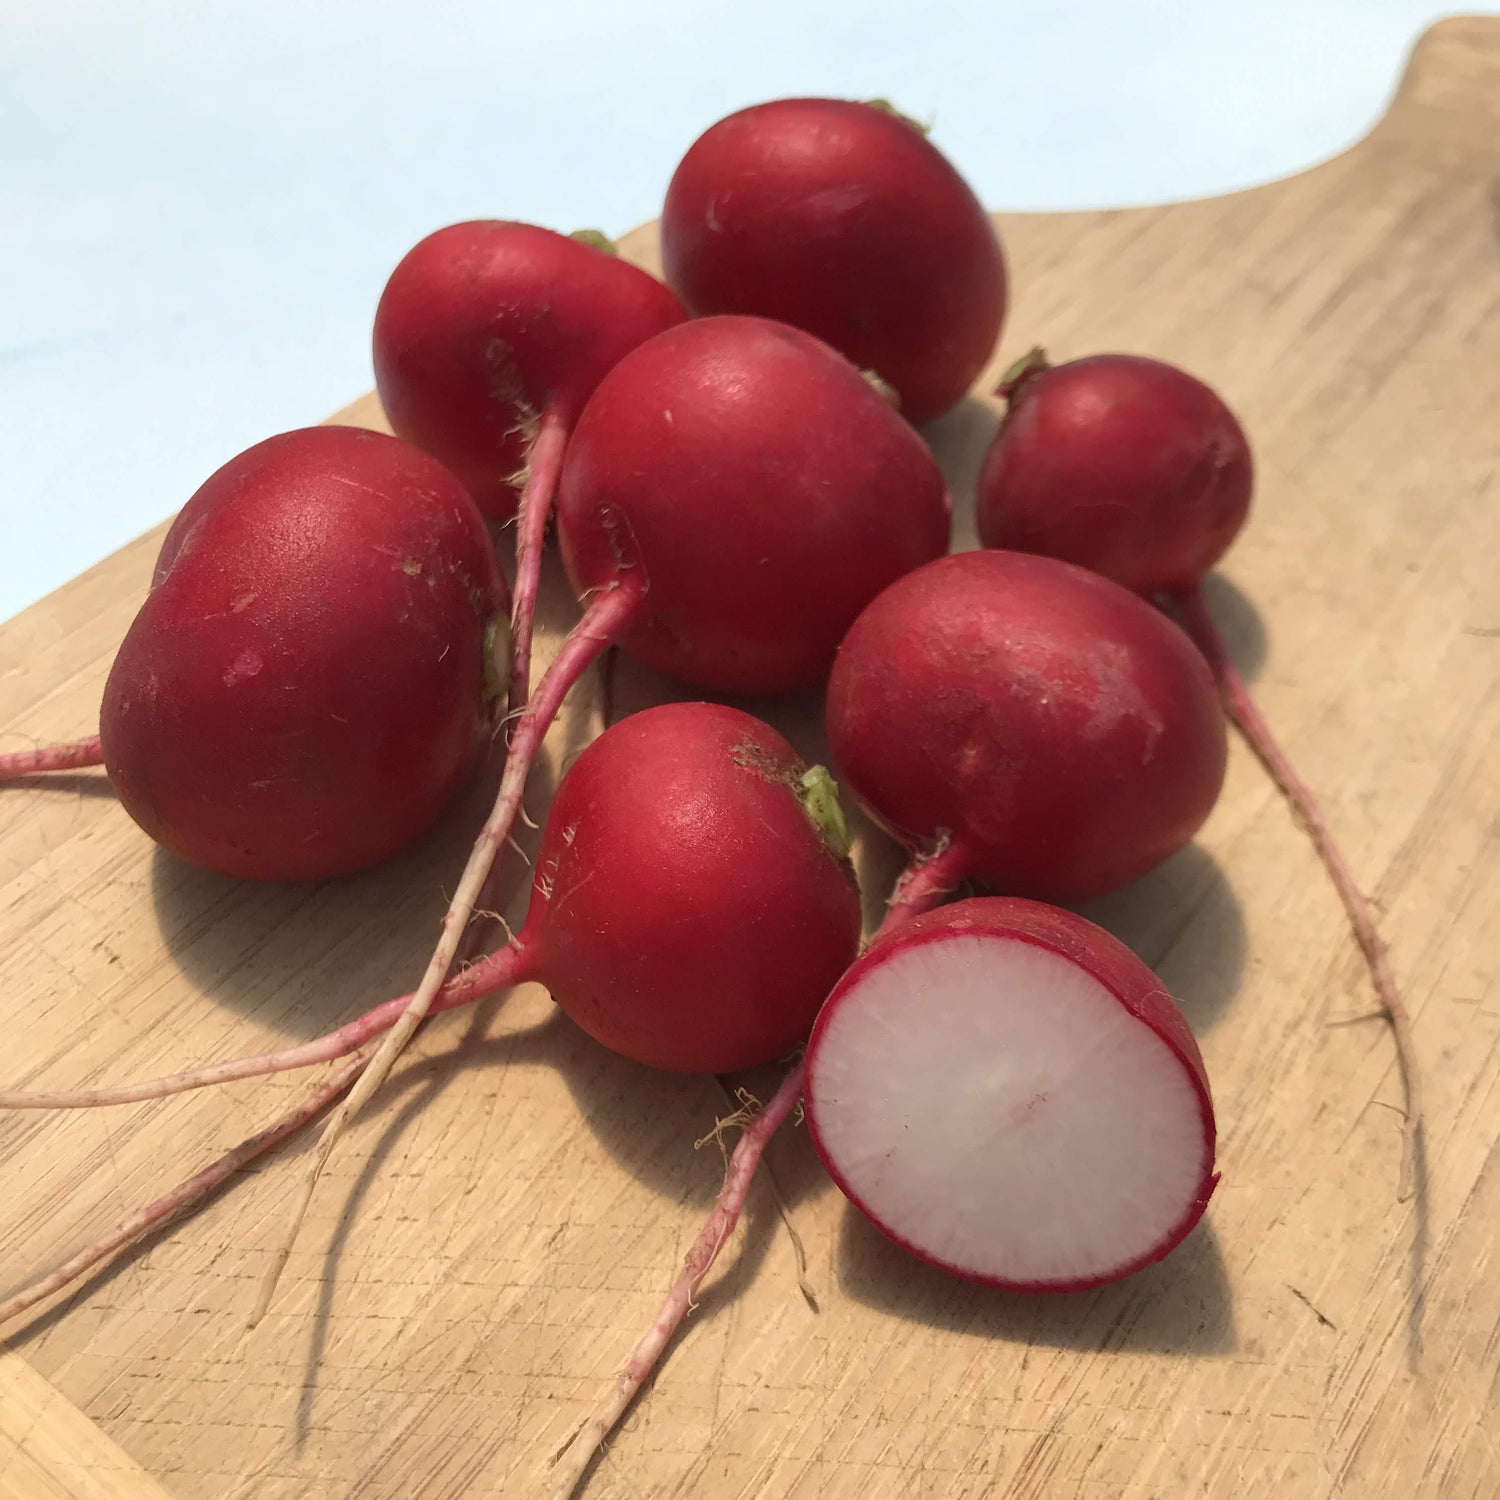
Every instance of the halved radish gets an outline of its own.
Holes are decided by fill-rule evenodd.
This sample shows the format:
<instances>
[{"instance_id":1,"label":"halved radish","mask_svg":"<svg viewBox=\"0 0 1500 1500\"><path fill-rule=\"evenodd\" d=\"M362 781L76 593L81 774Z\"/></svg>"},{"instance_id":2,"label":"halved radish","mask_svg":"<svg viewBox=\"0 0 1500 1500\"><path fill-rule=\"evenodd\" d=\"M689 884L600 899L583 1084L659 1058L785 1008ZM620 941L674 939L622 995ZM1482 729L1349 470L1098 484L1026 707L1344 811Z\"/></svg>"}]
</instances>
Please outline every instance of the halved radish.
<instances>
[{"instance_id":1,"label":"halved radish","mask_svg":"<svg viewBox=\"0 0 1500 1500\"><path fill-rule=\"evenodd\" d=\"M973 1281L1027 1291L1074 1291L1116 1280L1166 1256L1197 1223L1215 1186L1215 1120L1200 1052L1182 1015L1149 968L1111 936L1077 915L1017 898L981 898L956 903L904 924L869 948L840 981L819 1015L807 1056L804 1102L814 1145L840 1188L879 1230L925 1261Z\"/></svg>"}]
</instances>

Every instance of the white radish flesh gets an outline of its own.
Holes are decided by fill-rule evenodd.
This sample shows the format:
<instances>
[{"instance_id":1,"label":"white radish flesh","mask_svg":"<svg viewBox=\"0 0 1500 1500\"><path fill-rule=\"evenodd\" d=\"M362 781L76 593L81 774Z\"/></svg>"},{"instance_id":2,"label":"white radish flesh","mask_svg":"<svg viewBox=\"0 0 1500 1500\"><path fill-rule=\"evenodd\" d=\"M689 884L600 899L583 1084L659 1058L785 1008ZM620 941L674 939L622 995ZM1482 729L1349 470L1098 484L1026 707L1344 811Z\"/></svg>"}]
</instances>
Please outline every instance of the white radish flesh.
<instances>
[{"instance_id":1,"label":"white radish flesh","mask_svg":"<svg viewBox=\"0 0 1500 1500\"><path fill-rule=\"evenodd\" d=\"M817 1150L844 1192L881 1231L923 1259L968 1279L1025 1290L1075 1290L1116 1279L1165 1256L1199 1219L1214 1184L1214 1120L1196 1045L1149 969L1091 923L1036 903L994 899L963 902L912 922L862 957L834 992L820 1017L808 1055L807 1112Z\"/></svg>"}]
</instances>

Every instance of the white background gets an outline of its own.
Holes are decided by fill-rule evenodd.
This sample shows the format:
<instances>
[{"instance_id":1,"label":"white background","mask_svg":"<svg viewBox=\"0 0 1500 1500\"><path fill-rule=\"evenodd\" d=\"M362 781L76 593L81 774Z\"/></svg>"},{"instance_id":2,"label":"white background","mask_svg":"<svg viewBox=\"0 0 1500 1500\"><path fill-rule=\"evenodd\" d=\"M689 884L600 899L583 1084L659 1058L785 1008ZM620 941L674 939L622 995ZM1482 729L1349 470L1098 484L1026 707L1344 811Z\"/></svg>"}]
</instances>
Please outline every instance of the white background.
<instances>
[{"instance_id":1,"label":"white background","mask_svg":"<svg viewBox=\"0 0 1500 1500\"><path fill-rule=\"evenodd\" d=\"M485 215L620 232L655 216L674 163L701 130L735 106L792 93L891 98L908 114L935 119L934 138L992 208L1070 208L1136 203L1221 192L1298 170L1349 145L1381 114L1412 40L1442 8L1420 0L935 0L918 17L915 1L637 0L635 5L494 0L0 0L0 619L10 615L179 507L211 470L254 440L322 417L370 387L368 328L384 279L408 246L440 224Z\"/></svg>"}]
</instances>

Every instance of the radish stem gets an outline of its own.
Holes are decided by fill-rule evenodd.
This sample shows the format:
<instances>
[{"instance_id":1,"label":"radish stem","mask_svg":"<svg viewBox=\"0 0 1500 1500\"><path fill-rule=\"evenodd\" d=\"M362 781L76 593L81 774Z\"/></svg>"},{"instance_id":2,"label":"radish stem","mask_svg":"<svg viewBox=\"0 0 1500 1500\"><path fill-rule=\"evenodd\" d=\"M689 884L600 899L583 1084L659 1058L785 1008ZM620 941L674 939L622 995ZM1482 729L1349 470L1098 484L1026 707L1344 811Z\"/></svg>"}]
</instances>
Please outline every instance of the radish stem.
<instances>
[{"instance_id":1,"label":"radish stem","mask_svg":"<svg viewBox=\"0 0 1500 1500\"><path fill-rule=\"evenodd\" d=\"M528 699L535 609L539 588L544 538L553 503L569 432L568 425L555 408L549 407L542 415L528 457L528 472L518 506L516 582L513 599L509 707L513 713L523 707Z\"/></svg>"}]
</instances>

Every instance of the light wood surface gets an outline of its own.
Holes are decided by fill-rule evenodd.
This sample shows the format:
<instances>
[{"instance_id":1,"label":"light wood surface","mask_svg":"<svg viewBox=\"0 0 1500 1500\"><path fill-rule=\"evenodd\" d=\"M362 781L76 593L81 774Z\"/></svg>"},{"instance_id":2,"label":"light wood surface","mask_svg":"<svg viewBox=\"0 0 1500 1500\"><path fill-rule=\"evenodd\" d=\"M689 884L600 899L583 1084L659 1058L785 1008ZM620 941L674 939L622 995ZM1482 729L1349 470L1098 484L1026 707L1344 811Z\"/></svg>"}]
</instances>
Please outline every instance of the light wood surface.
<instances>
[{"instance_id":1,"label":"light wood surface","mask_svg":"<svg viewBox=\"0 0 1500 1500\"><path fill-rule=\"evenodd\" d=\"M1365 142L1307 174L1231 197L1143 210L1000 218L1017 297L998 364L1038 341L1059 357L1120 348L1174 359L1216 384L1246 422L1260 461L1256 510L1209 597L1274 726L1316 787L1383 917L1428 1080L1428 1171L1416 1201L1397 1204L1399 1077L1360 962L1308 845L1248 754L1236 745L1223 800L1196 846L1132 889L1088 908L1154 964L1196 1025L1217 1097L1223 1182L1205 1222L1166 1263L1102 1292L1037 1300L972 1289L917 1265L866 1227L825 1179L800 1129L777 1140L768 1158L809 1252L819 1311L798 1296L792 1252L765 1185L656 1382L592 1472L589 1494L816 1497L1500 1495L1500 1287L1497 1283L1500 947L1500 18L1444 21L1420 42L1392 111ZM658 1076L605 1055L530 990L432 1025L334 1158L272 1314L251 1334L243 1326L303 1159L289 1148L11 1334L25 1361L179 1500L525 1495L655 1309L717 1186L718 1152L692 1146L725 1108L712 1080ZM54 1088L127 1077L307 1036L416 981L490 784L481 785L411 857L347 882L299 891L235 886L156 855L92 774L0 793L0 969L8 1021L0 1061L6 1084ZM283 1077L110 1112L0 1119L0 1282L12 1287L274 1114L313 1080ZM157 531L0 628L0 747L88 732L111 655L145 588ZM65 1404L28 1396L14 1359L0 1369L0 1442L36 1409L55 1432L39 1463L103 1475L96 1439ZM961 504L957 545L973 545L966 493L997 409L977 397L931 431ZM577 689L528 800L539 816L560 768L600 726L597 675ZM859 864L876 906L896 866L891 847L864 831ZM673 692L624 662L615 687L619 713ZM815 704L759 706L816 757ZM544 656L576 613L553 567L544 604ZM151 1494L76 1480L56 1479L58 1495ZM525 870L513 860L510 912L523 906ZM369 399L343 419L378 421ZM627 248L650 264L646 231Z\"/></svg>"},{"instance_id":2,"label":"light wood surface","mask_svg":"<svg viewBox=\"0 0 1500 1500\"><path fill-rule=\"evenodd\" d=\"M59 1394L16 1353L0 1350L0 1500L168 1500L167 1492L109 1439L100 1427Z\"/></svg>"}]
</instances>

